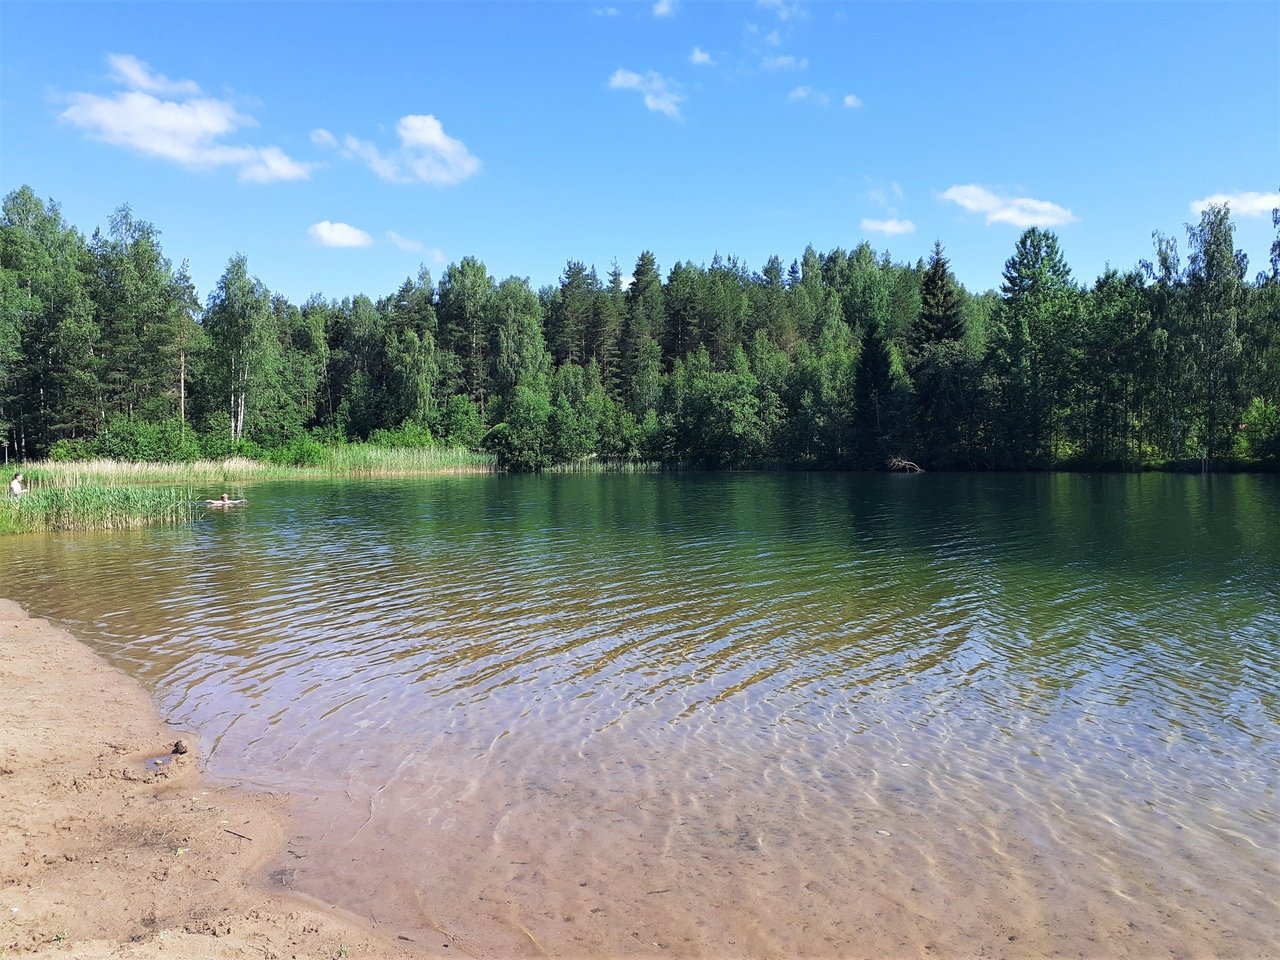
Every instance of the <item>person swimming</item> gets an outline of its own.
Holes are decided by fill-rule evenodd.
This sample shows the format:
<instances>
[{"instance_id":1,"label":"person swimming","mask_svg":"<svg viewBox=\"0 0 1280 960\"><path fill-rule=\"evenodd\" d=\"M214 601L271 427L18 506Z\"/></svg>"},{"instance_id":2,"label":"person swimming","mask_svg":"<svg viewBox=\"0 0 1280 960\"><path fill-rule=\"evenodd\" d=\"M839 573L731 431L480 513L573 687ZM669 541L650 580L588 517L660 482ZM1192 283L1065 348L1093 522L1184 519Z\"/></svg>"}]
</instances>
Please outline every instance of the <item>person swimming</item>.
<instances>
[{"instance_id":1,"label":"person swimming","mask_svg":"<svg viewBox=\"0 0 1280 960\"><path fill-rule=\"evenodd\" d=\"M224 492L220 499L210 499L205 501L206 507L226 508L227 507L243 505L248 501L244 499L238 499L234 500L230 499L228 494Z\"/></svg>"}]
</instances>

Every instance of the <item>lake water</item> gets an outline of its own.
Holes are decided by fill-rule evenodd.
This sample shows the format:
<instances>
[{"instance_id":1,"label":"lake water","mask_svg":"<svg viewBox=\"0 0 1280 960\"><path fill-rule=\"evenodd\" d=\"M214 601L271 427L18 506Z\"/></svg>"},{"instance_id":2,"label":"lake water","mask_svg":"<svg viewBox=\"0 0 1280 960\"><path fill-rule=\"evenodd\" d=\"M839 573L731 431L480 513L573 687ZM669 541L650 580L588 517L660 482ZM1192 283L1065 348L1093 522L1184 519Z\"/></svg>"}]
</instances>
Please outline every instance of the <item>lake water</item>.
<instances>
[{"instance_id":1,"label":"lake water","mask_svg":"<svg viewBox=\"0 0 1280 960\"><path fill-rule=\"evenodd\" d=\"M459 956L921 956L1260 956L1280 954L1280 482L1270 476L766 475L503 476L251 486L248 507L173 530L7 538L0 542L2 592L67 626L152 690L166 719L199 733L209 776L295 796L288 848L271 869L273 881L365 914L389 933Z\"/></svg>"}]
</instances>

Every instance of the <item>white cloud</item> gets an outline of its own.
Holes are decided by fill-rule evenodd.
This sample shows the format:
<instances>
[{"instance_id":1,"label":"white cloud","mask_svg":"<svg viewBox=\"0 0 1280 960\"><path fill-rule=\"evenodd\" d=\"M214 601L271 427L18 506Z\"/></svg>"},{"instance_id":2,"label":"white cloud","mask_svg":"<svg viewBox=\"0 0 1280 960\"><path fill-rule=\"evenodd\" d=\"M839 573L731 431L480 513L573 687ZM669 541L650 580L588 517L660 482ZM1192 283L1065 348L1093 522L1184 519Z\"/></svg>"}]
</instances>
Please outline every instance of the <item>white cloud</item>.
<instances>
[{"instance_id":1,"label":"white cloud","mask_svg":"<svg viewBox=\"0 0 1280 960\"><path fill-rule=\"evenodd\" d=\"M862 100L857 96L853 94L846 94L842 101L844 107L852 109L859 109L864 105Z\"/></svg>"},{"instance_id":2,"label":"white cloud","mask_svg":"<svg viewBox=\"0 0 1280 960\"><path fill-rule=\"evenodd\" d=\"M200 88L191 81L173 81L151 72L148 65L129 55L116 54L109 57L113 78L131 88L106 97L81 91L70 95L60 118L100 141L173 162L192 170L236 167L239 181L260 183L308 178L315 165L290 158L278 146L259 147L226 143L225 138L239 129L258 126L255 118L241 113L228 101L196 96ZM163 99L153 94L160 92L178 96L190 94L188 99Z\"/></svg>"},{"instance_id":3,"label":"white cloud","mask_svg":"<svg viewBox=\"0 0 1280 960\"><path fill-rule=\"evenodd\" d=\"M388 230L385 234L386 238L394 245L403 251L414 252L423 250L423 245L421 242L405 237L394 231Z\"/></svg>"},{"instance_id":4,"label":"white cloud","mask_svg":"<svg viewBox=\"0 0 1280 960\"><path fill-rule=\"evenodd\" d=\"M764 42L769 45L776 47L781 45L782 41L779 31L775 29L764 37Z\"/></svg>"},{"instance_id":5,"label":"white cloud","mask_svg":"<svg viewBox=\"0 0 1280 960\"><path fill-rule=\"evenodd\" d=\"M470 153L463 142L446 134L439 120L432 115L406 115L398 121L396 129L401 146L385 154L373 143L348 135L340 142L328 130L318 129L311 132L311 141L316 144L340 149L344 156L361 160L381 178L398 183L420 182L438 185L455 185L479 172L482 162Z\"/></svg>"},{"instance_id":6,"label":"white cloud","mask_svg":"<svg viewBox=\"0 0 1280 960\"><path fill-rule=\"evenodd\" d=\"M660 18L672 16L677 0L658 0L654 4L652 8L653 15Z\"/></svg>"},{"instance_id":7,"label":"white cloud","mask_svg":"<svg viewBox=\"0 0 1280 960\"><path fill-rule=\"evenodd\" d=\"M662 113L673 119L680 120L679 104L686 98L669 88L670 80L651 70L643 76L632 71L619 69L609 78L609 89L633 90L642 94L645 107L651 111Z\"/></svg>"},{"instance_id":8,"label":"white cloud","mask_svg":"<svg viewBox=\"0 0 1280 960\"><path fill-rule=\"evenodd\" d=\"M809 62L807 58L797 58L791 55L765 57L761 64L765 69L774 70L802 70L807 69Z\"/></svg>"},{"instance_id":9,"label":"white cloud","mask_svg":"<svg viewBox=\"0 0 1280 960\"><path fill-rule=\"evenodd\" d=\"M1228 205L1232 214L1239 216L1254 217L1268 216L1273 209L1280 207L1280 193L1239 192L1232 194L1216 194L1191 202L1190 209L1192 214L1199 216L1211 205Z\"/></svg>"},{"instance_id":10,"label":"white cloud","mask_svg":"<svg viewBox=\"0 0 1280 960\"><path fill-rule=\"evenodd\" d=\"M237 178L243 182L266 183L284 180L307 179L315 165L294 160L275 146L255 149L248 148L250 152L240 161L240 170Z\"/></svg>"},{"instance_id":11,"label":"white cloud","mask_svg":"<svg viewBox=\"0 0 1280 960\"><path fill-rule=\"evenodd\" d=\"M794 87L788 94L789 99L795 101L810 101L818 104L822 106L827 106L830 100L829 96L825 92L817 91L806 85Z\"/></svg>"},{"instance_id":12,"label":"white cloud","mask_svg":"<svg viewBox=\"0 0 1280 960\"><path fill-rule=\"evenodd\" d=\"M977 184L954 186L939 194L939 198L953 202L969 211L985 214L985 222L989 225L995 223L1007 223L1021 228L1057 226L1074 222L1078 219L1070 210L1052 202L1024 197L1001 197Z\"/></svg>"},{"instance_id":13,"label":"white cloud","mask_svg":"<svg viewBox=\"0 0 1280 960\"><path fill-rule=\"evenodd\" d=\"M169 95L197 95L201 93L200 86L191 80L173 81L161 74L153 73L148 65L131 54L110 54L106 59L111 69L110 77L130 89L156 94Z\"/></svg>"},{"instance_id":14,"label":"white cloud","mask_svg":"<svg viewBox=\"0 0 1280 960\"><path fill-rule=\"evenodd\" d=\"M609 6L610 7L597 8L593 10L593 13L598 16L615 17L619 15L620 11L615 7Z\"/></svg>"},{"instance_id":15,"label":"white cloud","mask_svg":"<svg viewBox=\"0 0 1280 960\"><path fill-rule=\"evenodd\" d=\"M864 231L882 233L889 236L908 234L915 231L916 226L911 220L895 219L871 219L865 218L860 221L861 227Z\"/></svg>"},{"instance_id":16,"label":"white cloud","mask_svg":"<svg viewBox=\"0 0 1280 960\"><path fill-rule=\"evenodd\" d=\"M695 46L692 51L689 57L689 63L697 65L716 65L709 52L702 50L699 46Z\"/></svg>"},{"instance_id":17,"label":"white cloud","mask_svg":"<svg viewBox=\"0 0 1280 960\"><path fill-rule=\"evenodd\" d=\"M899 183L895 181L890 183L887 191L879 187L871 189L867 192L866 197L873 202L884 207L890 207L890 192L895 200L902 200L904 196L903 190ZM890 209L891 214L896 211Z\"/></svg>"},{"instance_id":18,"label":"white cloud","mask_svg":"<svg viewBox=\"0 0 1280 960\"><path fill-rule=\"evenodd\" d=\"M427 250L427 258L437 266L444 266L447 262L447 258L445 254L439 247Z\"/></svg>"},{"instance_id":19,"label":"white cloud","mask_svg":"<svg viewBox=\"0 0 1280 960\"><path fill-rule=\"evenodd\" d=\"M799 2L787 2L787 0L758 0L757 5L761 8L771 10L782 22L801 16L803 12Z\"/></svg>"},{"instance_id":20,"label":"white cloud","mask_svg":"<svg viewBox=\"0 0 1280 960\"><path fill-rule=\"evenodd\" d=\"M344 223L325 220L308 227L308 235L323 246L343 248L369 247L373 242L372 237L365 231Z\"/></svg>"}]
</instances>

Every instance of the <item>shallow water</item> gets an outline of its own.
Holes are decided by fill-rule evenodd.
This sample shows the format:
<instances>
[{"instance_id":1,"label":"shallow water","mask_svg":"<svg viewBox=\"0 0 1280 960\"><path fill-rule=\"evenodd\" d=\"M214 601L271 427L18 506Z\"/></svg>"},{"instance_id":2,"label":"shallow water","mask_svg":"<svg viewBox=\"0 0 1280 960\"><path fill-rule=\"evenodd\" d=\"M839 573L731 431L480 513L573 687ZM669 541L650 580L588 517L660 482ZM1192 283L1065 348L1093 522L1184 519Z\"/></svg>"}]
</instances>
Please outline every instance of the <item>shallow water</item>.
<instances>
[{"instance_id":1,"label":"shallow water","mask_svg":"<svg viewBox=\"0 0 1280 960\"><path fill-rule=\"evenodd\" d=\"M1269 477L922 476L801 475L481 476L405 481L253 485L246 510L211 516L189 529L5 539L0 561L5 593L72 629L151 688L170 722L200 732L209 775L295 795L293 833L273 880L363 913L393 934L464 956L1115 956L1280 954L1280 822L1280 483Z\"/></svg>"}]
</instances>

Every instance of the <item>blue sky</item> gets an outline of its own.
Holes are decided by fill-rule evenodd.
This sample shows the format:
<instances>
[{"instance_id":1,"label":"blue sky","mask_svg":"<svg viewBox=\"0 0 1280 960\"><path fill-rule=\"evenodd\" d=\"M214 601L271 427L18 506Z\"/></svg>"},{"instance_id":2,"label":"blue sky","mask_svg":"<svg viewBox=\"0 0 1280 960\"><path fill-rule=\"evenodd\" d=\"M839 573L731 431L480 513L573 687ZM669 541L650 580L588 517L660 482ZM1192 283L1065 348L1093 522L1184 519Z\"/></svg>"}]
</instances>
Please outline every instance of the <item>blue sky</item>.
<instances>
[{"instance_id":1,"label":"blue sky","mask_svg":"<svg viewBox=\"0 0 1280 960\"><path fill-rule=\"evenodd\" d=\"M1108 263L1125 269L1150 254L1152 230L1184 238L1198 201L1226 195L1253 274L1266 266L1280 175L1280 3L808 3L804 2L314 3L5 3L0 6L0 190L29 184L87 234L123 202L160 229L167 256L188 261L202 299L237 250L268 287L293 299L388 294L424 263L437 279L446 263L474 254L497 276L528 276L535 287L556 281L568 258L629 273L642 249L653 249L664 272L676 261L735 255L757 270L772 253L789 263L811 243L821 251L869 242L900 260L915 260L941 238L959 278L973 291L995 287L1021 228L1034 224L1055 230L1078 280L1091 281Z\"/></svg>"}]
</instances>

